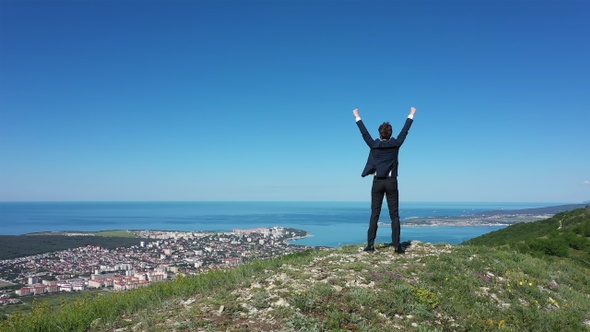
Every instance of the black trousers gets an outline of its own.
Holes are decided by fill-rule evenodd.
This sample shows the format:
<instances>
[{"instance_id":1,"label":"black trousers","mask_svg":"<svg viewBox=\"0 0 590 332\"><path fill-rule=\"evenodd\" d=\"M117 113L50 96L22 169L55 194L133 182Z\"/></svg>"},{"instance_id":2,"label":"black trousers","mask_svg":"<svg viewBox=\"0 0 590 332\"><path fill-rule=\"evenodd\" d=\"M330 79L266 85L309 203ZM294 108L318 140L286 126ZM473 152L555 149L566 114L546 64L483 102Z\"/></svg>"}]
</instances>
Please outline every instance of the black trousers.
<instances>
[{"instance_id":1,"label":"black trousers","mask_svg":"<svg viewBox=\"0 0 590 332\"><path fill-rule=\"evenodd\" d=\"M371 193L371 214L368 232L368 246L374 245L377 232L379 218L382 206L384 196L386 196L391 223L392 233L392 243L396 248L400 243L400 229L399 206L399 197L397 177L391 177L379 178L375 177L373 181Z\"/></svg>"}]
</instances>

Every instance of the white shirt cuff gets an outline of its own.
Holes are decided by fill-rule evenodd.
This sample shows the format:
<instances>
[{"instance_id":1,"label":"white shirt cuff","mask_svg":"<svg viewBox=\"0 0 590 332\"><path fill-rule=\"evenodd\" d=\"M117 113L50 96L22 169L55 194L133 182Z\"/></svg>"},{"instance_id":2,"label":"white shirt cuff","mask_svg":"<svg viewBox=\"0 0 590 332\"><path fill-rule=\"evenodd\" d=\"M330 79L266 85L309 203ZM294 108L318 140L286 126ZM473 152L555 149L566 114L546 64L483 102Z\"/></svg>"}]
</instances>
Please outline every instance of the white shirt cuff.
<instances>
[{"instance_id":1,"label":"white shirt cuff","mask_svg":"<svg viewBox=\"0 0 590 332\"><path fill-rule=\"evenodd\" d=\"M409 115L408 116L409 119L413 119L413 114L411 114Z\"/></svg>"},{"instance_id":2,"label":"white shirt cuff","mask_svg":"<svg viewBox=\"0 0 590 332\"><path fill-rule=\"evenodd\" d=\"M356 122L360 121L362 119L360 117L356 117Z\"/></svg>"}]
</instances>

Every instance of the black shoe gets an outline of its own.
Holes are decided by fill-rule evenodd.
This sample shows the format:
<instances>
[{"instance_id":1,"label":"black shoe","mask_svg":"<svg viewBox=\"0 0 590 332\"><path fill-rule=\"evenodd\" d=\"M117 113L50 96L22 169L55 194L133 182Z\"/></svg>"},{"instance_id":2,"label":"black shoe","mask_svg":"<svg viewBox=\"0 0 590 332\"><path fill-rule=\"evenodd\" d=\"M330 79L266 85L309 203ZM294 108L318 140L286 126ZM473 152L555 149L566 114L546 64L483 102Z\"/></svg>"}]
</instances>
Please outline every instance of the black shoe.
<instances>
[{"instance_id":1,"label":"black shoe","mask_svg":"<svg viewBox=\"0 0 590 332\"><path fill-rule=\"evenodd\" d=\"M399 245L395 248L395 253L400 254L404 254L405 252L405 248L404 250L403 246Z\"/></svg>"},{"instance_id":2,"label":"black shoe","mask_svg":"<svg viewBox=\"0 0 590 332\"><path fill-rule=\"evenodd\" d=\"M374 252L375 250L374 246L373 245L369 245L363 249L365 250L363 251L368 252Z\"/></svg>"}]
</instances>

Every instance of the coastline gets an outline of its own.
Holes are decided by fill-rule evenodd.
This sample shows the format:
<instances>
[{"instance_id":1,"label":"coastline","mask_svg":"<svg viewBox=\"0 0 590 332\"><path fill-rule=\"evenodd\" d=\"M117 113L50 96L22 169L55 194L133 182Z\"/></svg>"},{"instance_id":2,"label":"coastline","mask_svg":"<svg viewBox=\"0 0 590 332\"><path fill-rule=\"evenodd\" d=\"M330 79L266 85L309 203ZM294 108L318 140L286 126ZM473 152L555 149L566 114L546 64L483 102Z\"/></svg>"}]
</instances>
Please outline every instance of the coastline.
<instances>
[{"instance_id":1,"label":"coastline","mask_svg":"<svg viewBox=\"0 0 590 332\"><path fill-rule=\"evenodd\" d=\"M366 203L336 202L151 202L82 202L78 203L58 202L30 202L14 203L0 202L0 235L26 235L43 233L64 232L94 233L103 231L144 229L149 230L196 231L210 232L214 229L223 232L242 227L253 228L278 225L307 231L311 236L316 235L318 230L322 230L324 235L334 231L347 232L349 228L366 227L368 215ZM401 223L402 227L437 226L506 226L521 222L526 222L549 218L557 213L585 206L585 204L576 204L547 206L540 203L529 203L521 205L514 203L417 203L409 203L400 210ZM385 226L389 225L388 216L384 213L380 225Z\"/></svg>"}]
</instances>

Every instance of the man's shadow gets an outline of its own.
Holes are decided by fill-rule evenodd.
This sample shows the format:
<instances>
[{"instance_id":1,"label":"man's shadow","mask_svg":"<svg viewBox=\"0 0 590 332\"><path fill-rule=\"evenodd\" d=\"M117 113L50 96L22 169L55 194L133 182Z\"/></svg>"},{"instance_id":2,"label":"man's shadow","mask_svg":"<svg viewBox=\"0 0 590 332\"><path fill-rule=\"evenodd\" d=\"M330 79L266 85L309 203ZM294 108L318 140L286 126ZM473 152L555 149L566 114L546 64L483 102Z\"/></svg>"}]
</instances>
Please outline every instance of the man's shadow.
<instances>
[{"instance_id":1,"label":"man's shadow","mask_svg":"<svg viewBox=\"0 0 590 332\"><path fill-rule=\"evenodd\" d=\"M409 249L407 248L411 247L412 243L411 244L412 240L408 241L401 242L401 246L405 249ZM394 246L393 245L393 243L384 243L382 246L382 248L386 248Z\"/></svg>"}]
</instances>

